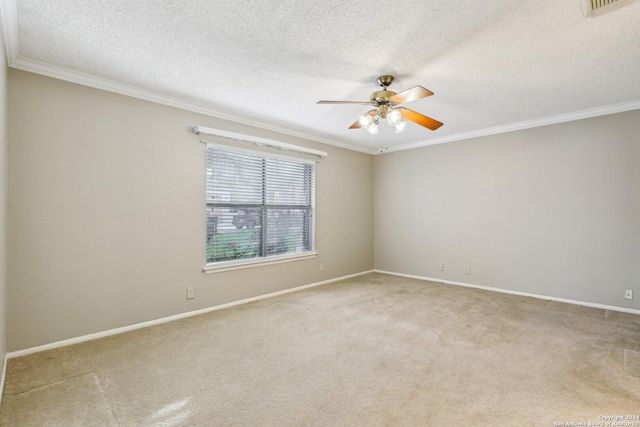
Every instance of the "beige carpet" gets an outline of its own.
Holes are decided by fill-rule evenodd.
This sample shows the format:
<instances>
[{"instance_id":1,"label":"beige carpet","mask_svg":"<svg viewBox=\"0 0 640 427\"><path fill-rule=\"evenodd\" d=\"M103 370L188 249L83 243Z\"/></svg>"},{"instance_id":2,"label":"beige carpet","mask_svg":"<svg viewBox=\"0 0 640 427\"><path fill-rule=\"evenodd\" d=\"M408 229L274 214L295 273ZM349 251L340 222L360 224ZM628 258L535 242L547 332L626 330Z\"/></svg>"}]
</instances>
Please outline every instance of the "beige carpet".
<instances>
[{"instance_id":1,"label":"beige carpet","mask_svg":"<svg viewBox=\"0 0 640 427\"><path fill-rule=\"evenodd\" d=\"M599 422L603 416L640 414L640 316L632 315L370 273L357 278L86 343L9 360L0 420L2 426L453 426L553 426L555 422Z\"/></svg>"}]
</instances>

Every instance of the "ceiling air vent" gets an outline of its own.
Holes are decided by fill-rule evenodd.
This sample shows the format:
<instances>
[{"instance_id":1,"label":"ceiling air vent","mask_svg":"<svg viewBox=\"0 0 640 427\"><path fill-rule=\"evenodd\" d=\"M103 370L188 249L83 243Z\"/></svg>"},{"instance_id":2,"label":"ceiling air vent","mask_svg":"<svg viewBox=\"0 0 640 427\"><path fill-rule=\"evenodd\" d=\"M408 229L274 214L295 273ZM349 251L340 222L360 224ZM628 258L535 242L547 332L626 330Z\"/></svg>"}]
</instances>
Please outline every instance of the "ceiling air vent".
<instances>
[{"instance_id":1,"label":"ceiling air vent","mask_svg":"<svg viewBox=\"0 0 640 427\"><path fill-rule=\"evenodd\" d=\"M620 8L621 7L631 4L634 0L582 0L583 13L585 17L595 17L603 14Z\"/></svg>"}]
</instances>

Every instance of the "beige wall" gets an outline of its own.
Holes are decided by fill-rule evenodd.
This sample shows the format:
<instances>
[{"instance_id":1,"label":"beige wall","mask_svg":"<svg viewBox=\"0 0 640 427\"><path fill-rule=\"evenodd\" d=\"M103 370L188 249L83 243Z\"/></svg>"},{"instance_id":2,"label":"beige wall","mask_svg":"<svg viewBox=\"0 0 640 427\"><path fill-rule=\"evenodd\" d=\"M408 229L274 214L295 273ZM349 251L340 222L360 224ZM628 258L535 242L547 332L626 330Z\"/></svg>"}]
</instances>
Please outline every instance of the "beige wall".
<instances>
[{"instance_id":1,"label":"beige wall","mask_svg":"<svg viewBox=\"0 0 640 427\"><path fill-rule=\"evenodd\" d=\"M640 251L640 110L595 118L377 156L374 161L375 265L377 269L580 301L640 310L640 284L637 271ZM624 289L634 289L634 301L623 300ZM471 275L463 274L463 265L470 265ZM444 263L444 271L438 271L438 262Z\"/></svg>"},{"instance_id":2,"label":"beige wall","mask_svg":"<svg viewBox=\"0 0 640 427\"><path fill-rule=\"evenodd\" d=\"M9 73L9 236L8 349L13 351L208 307L373 269L373 157L364 154L264 131L165 106L12 69ZM330 155L317 166L316 246L320 255L315 259L208 275L203 274L205 230L204 191L204 144L186 128L198 124L255 135L327 151ZM195 286L196 299L186 301L186 287ZM324 273L318 272L321 262L325 267Z\"/></svg>"},{"instance_id":3,"label":"beige wall","mask_svg":"<svg viewBox=\"0 0 640 427\"><path fill-rule=\"evenodd\" d=\"M283 135L12 69L8 73L9 118L7 351L13 351L191 311L363 271L377 269L640 310L640 290L634 269L640 256L640 192L636 191L640 183L640 111L625 113L376 156L372 156ZM315 259L209 275L204 275L204 145L186 129L196 123L329 151L329 156L317 166L317 248L321 256ZM196 300L185 300L187 286L196 287ZM622 300L623 289L635 290L634 301ZM471 265L471 275L463 275L463 265ZM437 271L439 261L445 264L444 272Z\"/></svg>"},{"instance_id":4,"label":"beige wall","mask_svg":"<svg viewBox=\"0 0 640 427\"><path fill-rule=\"evenodd\" d=\"M8 143L7 116L7 64L6 55L4 49L0 54L0 359L4 365L4 358L7 350L6 343L7 329L6 322L7 310L6 294L7 282L6 278L7 270L6 242L7 186L7 147ZM0 46L5 46L4 39L4 31L0 21Z\"/></svg>"}]
</instances>

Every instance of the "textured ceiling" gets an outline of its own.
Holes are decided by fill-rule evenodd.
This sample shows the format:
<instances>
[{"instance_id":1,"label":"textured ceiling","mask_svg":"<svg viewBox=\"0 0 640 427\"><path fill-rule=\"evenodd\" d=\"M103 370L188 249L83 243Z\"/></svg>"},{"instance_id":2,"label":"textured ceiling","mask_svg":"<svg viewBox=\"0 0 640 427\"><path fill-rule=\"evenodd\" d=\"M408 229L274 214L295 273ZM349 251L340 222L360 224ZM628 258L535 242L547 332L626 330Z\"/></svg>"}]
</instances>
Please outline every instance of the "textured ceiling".
<instances>
[{"instance_id":1,"label":"textured ceiling","mask_svg":"<svg viewBox=\"0 0 640 427\"><path fill-rule=\"evenodd\" d=\"M414 146L483 130L627 103L638 109L640 94L640 1L593 19L583 17L580 0L499 1L495 0L406 0L399 2L352 0L297 1L233 0L136 0L4 0L6 10L17 10L17 37L13 37L15 64L44 63L169 96L250 123L372 152L388 144L391 149ZM383 124L378 135L347 128L369 107L358 105L316 105L316 100L367 100L371 92L379 89L374 80L383 73L397 76L390 89L398 92L419 84L435 92L434 96L404 105L445 123L435 133L412 123L399 135Z\"/></svg>"}]
</instances>

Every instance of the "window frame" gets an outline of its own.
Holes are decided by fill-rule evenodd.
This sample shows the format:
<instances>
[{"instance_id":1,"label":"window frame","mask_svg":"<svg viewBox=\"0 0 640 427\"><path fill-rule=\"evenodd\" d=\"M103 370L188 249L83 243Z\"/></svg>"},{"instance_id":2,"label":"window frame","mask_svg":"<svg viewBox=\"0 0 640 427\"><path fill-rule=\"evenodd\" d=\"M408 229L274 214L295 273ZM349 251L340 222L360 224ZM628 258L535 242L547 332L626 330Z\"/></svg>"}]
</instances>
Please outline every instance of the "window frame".
<instances>
[{"instance_id":1,"label":"window frame","mask_svg":"<svg viewBox=\"0 0 640 427\"><path fill-rule=\"evenodd\" d=\"M223 207L224 203L220 204L211 203L207 198L206 170L208 166L205 154L205 264L203 271L207 274L269 265L314 258L318 256L316 249L315 229L316 173L316 162L301 158L230 146L208 142L204 142L206 146L205 153L210 149L250 155L262 158L263 162L268 158L282 160L309 165L312 169L311 176L308 215L309 229L305 228L302 233L308 233L309 249L303 252L288 253L276 255L257 256L249 258L231 260L227 261L207 262L206 253L208 242L208 226L206 222L206 210L215 207ZM267 224L266 219L268 209L274 210L286 208L293 209L299 209L301 205L280 205L266 203L266 185L263 181L262 189L263 201L259 206L254 204L227 204L236 208L259 208L263 210L261 224ZM267 238L266 231L261 230L263 245Z\"/></svg>"}]
</instances>

